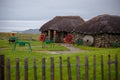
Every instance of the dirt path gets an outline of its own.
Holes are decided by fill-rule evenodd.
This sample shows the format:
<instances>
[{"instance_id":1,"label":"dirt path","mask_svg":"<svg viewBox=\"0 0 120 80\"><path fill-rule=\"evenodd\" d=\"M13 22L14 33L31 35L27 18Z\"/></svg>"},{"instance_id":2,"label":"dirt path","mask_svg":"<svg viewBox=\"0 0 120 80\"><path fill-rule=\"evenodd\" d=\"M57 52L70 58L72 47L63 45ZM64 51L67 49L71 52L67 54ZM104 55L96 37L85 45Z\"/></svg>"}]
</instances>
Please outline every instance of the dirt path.
<instances>
[{"instance_id":1,"label":"dirt path","mask_svg":"<svg viewBox=\"0 0 120 80\"><path fill-rule=\"evenodd\" d=\"M82 50L78 48L73 47L72 45L64 44L60 44L60 45L65 47L69 49L69 51L48 51L48 53L55 54L61 54L74 53L81 52L85 52L85 50Z\"/></svg>"}]
</instances>

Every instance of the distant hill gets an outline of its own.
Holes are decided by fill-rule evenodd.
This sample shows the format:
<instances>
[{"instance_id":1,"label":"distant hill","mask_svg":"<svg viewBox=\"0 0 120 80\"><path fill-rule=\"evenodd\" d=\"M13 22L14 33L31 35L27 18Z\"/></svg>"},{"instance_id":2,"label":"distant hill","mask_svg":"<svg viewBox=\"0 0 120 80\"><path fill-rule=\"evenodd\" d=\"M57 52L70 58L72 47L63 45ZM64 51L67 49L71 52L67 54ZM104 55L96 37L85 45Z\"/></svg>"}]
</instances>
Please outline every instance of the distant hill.
<instances>
[{"instance_id":1,"label":"distant hill","mask_svg":"<svg viewBox=\"0 0 120 80\"><path fill-rule=\"evenodd\" d=\"M39 34L39 32L40 34L39 29L27 29L29 30L19 31L12 31L15 32L20 33L33 34Z\"/></svg>"},{"instance_id":2,"label":"distant hill","mask_svg":"<svg viewBox=\"0 0 120 80\"><path fill-rule=\"evenodd\" d=\"M29 29L21 32L23 33L27 33L36 34L40 33L39 30L40 29Z\"/></svg>"}]
</instances>

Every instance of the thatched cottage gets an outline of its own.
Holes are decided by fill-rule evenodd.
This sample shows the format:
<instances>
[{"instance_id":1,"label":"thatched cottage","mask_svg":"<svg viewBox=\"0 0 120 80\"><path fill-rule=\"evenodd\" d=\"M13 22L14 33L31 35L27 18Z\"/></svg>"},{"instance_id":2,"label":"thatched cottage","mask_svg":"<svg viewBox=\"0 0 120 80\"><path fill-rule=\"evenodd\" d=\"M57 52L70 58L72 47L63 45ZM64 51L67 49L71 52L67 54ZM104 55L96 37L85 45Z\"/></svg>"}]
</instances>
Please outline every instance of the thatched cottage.
<instances>
[{"instance_id":1,"label":"thatched cottage","mask_svg":"<svg viewBox=\"0 0 120 80\"><path fill-rule=\"evenodd\" d=\"M84 21L81 17L77 16L57 16L51 20L43 25L39 30L43 33L45 33L49 41L50 40L54 40L56 42L63 42L63 38L69 33L73 33L75 30L76 26L77 26L84 22Z\"/></svg>"},{"instance_id":2,"label":"thatched cottage","mask_svg":"<svg viewBox=\"0 0 120 80\"><path fill-rule=\"evenodd\" d=\"M103 14L105 15L100 15L91 19L87 21L81 25L75 28L77 29L75 29L77 33L77 38L79 38L83 40L83 44L86 45L92 45L98 47L109 47L114 45L118 45L119 44L120 46L120 16L118 16Z\"/></svg>"}]
</instances>

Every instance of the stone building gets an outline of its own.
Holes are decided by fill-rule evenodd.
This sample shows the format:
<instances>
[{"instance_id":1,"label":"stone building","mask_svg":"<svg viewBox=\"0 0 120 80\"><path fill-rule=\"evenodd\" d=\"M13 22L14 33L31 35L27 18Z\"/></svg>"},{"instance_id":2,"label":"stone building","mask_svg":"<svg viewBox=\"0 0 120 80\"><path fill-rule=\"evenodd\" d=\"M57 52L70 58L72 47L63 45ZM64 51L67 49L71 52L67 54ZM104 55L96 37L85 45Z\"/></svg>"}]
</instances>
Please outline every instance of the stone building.
<instances>
[{"instance_id":1,"label":"stone building","mask_svg":"<svg viewBox=\"0 0 120 80\"><path fill-rule=\"evenodd\" d=\"M87 21L81 25L77 27L76 26L75 32L76 30L76 36L78 37L75 37L83 40L83 44L85 45L89 45L99 47L110 47L114 45L120 45L120 16L118 16L103 14L105 15L100 15L93 18Z\"/></svg>"},{"instance_id":2,"label":"stone building","mask_svg":"<svg viewBox=\"0 0 120 80\"><path fill-rule=\"evenodd\" d=\"M39 30L40 32L41 30L41 32L46 34L48 40L54 40L56 42L63 42L63 38L69 33L73 33L74 32L76 27L84 22L84 21L81 17L77 16L57 16L51 20L43 25Z\"/></svg>"}]
</instances>

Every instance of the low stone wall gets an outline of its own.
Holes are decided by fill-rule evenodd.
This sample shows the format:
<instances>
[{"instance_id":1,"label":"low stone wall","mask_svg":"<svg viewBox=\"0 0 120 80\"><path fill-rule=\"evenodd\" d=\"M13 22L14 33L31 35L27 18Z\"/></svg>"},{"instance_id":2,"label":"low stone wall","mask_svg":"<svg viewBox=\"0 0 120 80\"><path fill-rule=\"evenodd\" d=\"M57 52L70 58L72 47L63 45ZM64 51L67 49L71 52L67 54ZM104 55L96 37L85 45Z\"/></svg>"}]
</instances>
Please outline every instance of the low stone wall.
<instances>
[{"instance_id":1,"label":"low stone wall","mask_svg":"<svg viewBox=\"0 0 120 80\"><path fill-rule=\"evenodd\" d=\"M114 43L115 44L120 44L120 34L101 34L97 35L89 35L94 37L94 41L93 46L98 47L112 47ZM87 35L81 34L76 34L75 39L75 40L78 39L82 39Z\"/></svg>"},{"instance_id":2,"label":"low stone wall","mask_svg":"<svg viewBox=\"0 0 120 80\"><path fill-rule=\"evenodd\" d=\"M112 47L113 44L120 44L120 34L102 34L98 35L95 35L94 39L95 37L95 42L94 46L99 47Z\"/></svg>"},{"instance_id":3,"label":"low stone wall","mask_svg":"<svg viewBox=\"0 0 120 80\"><path fill-rule=\"evenodd\" d=\"M94 38L95 42L94 40L94 46L97 47L108 47L108 41L106 41L106 38L107 36L103 34L99 34L101 35L95 35Z\"/></svg>"},{"instance_id":4,"label":"low stone wall","mask_svg":"<svg viewBox=\"0 0 120 80\"><path fill-rule=\"evenodd\" d=\"M120 34L115 34L117 35L110 35L110 38L109 36L111 46L114 45L118 44L117 45L119 44L120 47Z\"/></svg>"},{"instance_id":5,"label":"low stone wall","mask_svg":"<svg viewBox=\"0 0 120 80\"><path fill-rule=\"evenodd\" d=\"M75 34L74 36L74 40L80 39L84 39L82 38L86 35L82 34Z\"/></svg>"}]
</instances>

